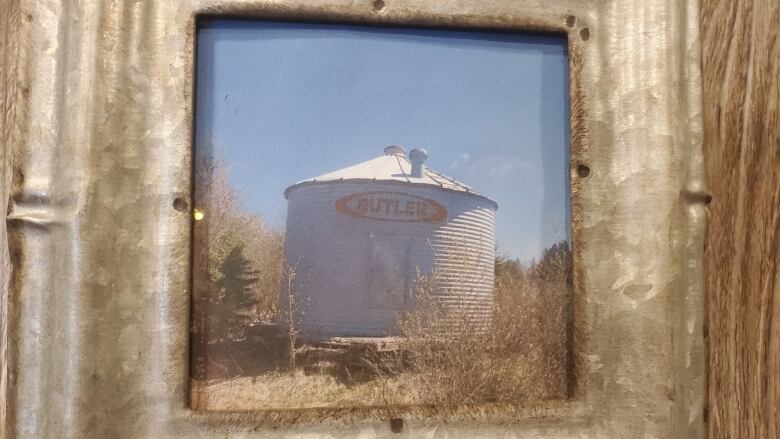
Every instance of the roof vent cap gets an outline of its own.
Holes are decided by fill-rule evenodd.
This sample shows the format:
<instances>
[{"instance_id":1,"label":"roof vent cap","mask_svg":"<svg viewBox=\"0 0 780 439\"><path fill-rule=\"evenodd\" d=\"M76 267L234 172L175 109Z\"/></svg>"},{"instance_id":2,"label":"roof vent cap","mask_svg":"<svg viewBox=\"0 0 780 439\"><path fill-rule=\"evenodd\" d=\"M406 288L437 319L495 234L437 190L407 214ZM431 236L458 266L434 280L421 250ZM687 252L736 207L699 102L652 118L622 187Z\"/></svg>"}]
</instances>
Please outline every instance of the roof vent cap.
<instances>
[{"instance_id":1,"label":"roof vent cap","mask_svg":"<svg viewBox=\"0 0 780 439\"><path fill-rule=\"evenodd\" d=\"M428 157L428 152L424 149L414 149L409 152L409 159L412 165L411 176L415 178L421 178L423 175L425 167L425 163Z\"/></svg>"},{"instance_id":2,"label":"roof vent cap","mask_svg":"<svg viewBox=\"0 0 780 439\"><path fill-rule=\"evenodd\" d=\"M401 156L405 155L405 151L403 147L401 146L395 145L391 145L384 148L384 154L387 155L401 155Z\"/></svg>"}]
</instances>

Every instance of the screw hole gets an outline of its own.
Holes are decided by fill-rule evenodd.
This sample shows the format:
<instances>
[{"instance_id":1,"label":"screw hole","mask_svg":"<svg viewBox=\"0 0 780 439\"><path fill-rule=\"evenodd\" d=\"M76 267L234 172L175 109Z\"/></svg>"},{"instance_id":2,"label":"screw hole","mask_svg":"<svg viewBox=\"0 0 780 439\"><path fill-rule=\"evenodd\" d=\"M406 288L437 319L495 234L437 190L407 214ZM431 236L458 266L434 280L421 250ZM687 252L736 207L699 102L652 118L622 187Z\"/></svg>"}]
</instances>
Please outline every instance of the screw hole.
<instances>
[{"instance_id":1,"label":"screw hole","mask_svg":"<svg viewBox=\"0 0 780 439\"><path fill-rule=\"evenodd\" d=\"M391 418L390 421L390 428L393 433L400 433L403 431L404 427L404 423L403 419L399 418Z\"/></svg>"},{"instance_id":2,"label":"screw hole","mask_svg":"<svg viewBox=\"0 0 780 439\"><path fill-rule=\"evenodd\" d=\"M377 12L381 11L385 6L385 2L382 0L374 0L372 3L373 10Z\"/></svg>"},{"instance_id":3,"label":"screw hole","mask_svg":"<svg viewBox=\"0 0 780 439\"><path fill-rule=\"evenodd\" d=\"M711 203L712 199L712 195L706 195L704 198L704 203L708 205L709 204Z\"/></svg>"},{"instance_id":4,"label":"screw hole","mask_svg":"<svg viewBox=\"0 0 780 439\"><path fill-rule=\"evenodd\" d=\"M574 15L570 15L566 17L566 26L570 28L574 27L576 23L576 18Z\"/></svg>"},{"instance_id":5,"label":"screw hole","mask_svg":"<svg viewBox=\"0 0 780 439\"><path fill-rule=\"evenodd\" d=\"M186 212L188 209L188 203L185 199L181 197L176 197L173 202L173 206L176 211L182 212Z\"/></svg>"},{"instance_id":6,"label":"screw hole","mask_svg":"<svg viewBox=\"0 0 780 439\"><path fill-rule=\"evenodd\" d=\"M590 32L588 28L586 27L587 28L583 28L580 32L580 36L583 41L587 41L588 40L590 36Z\"/></svg>"},{"instance_id":7,"label":"screw hole","mask_svg":"<svg viewBox=\"0 0 780 439\"><path fill-rule=\"evenodd\" d=\"M581 178L585 178L589 176L590 172L590 168L585 165L581 164L577 166L577 172L578 174Z\"/></svg>"}]
</instances>

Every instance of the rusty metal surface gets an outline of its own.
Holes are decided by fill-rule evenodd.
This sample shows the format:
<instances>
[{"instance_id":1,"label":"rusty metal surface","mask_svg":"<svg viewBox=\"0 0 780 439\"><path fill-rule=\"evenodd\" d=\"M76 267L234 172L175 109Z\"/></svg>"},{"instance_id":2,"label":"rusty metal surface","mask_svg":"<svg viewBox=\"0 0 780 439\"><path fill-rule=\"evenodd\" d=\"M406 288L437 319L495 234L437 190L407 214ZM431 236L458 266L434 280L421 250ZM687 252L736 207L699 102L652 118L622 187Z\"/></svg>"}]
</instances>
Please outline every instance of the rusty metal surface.
<instances>
[{"instance_id":1,"label":"rusty metal surface","mask_svg":"<svg viewBox=\"0 0 780 439\"><path fill-rule=\"evenodd\" d=\"M391 435L390 418L404 418L402 437L701 437L703 432L704 360L701 258L705 198L702 173L697 3L668 0L569 0L549 1L294 0L283 2L264 0L58 2L54 0L12 0L0 25L3 36L3 138L8 242L3 279L10 276L2 301L3 321L2 420L6 437L30 438L69 437L297 437L382 437ZM344 409L259 413L192 413L187 407L190 215L182 202L190 198L194 27L194 13L338 21L528 29L569 32L571 49L572 163L576 307L577 387L573 401L535 402L522 406Z\"/></svg>"}]
</instances>

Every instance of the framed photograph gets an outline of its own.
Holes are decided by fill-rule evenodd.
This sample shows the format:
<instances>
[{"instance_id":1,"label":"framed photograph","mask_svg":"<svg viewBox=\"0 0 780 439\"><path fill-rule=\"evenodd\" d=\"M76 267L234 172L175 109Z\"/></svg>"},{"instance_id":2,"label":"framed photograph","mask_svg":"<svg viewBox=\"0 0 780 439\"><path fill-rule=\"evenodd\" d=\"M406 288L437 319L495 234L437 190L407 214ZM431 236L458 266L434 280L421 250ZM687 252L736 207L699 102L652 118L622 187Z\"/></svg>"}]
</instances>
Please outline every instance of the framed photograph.
<instances>
[{"instance_id":1,"label":"framed photograph","mask_svg":"<svg viewBox=\"0 0 780 439\"><path fill-rule=\"evenodd\" d=\"M572 316L567 40L562 36L258 21L204 20L198 29L193 254L193 407L215 410L434 405L568 398L574 383L571 346ZM424 146L407 150L400 143Z\"/></svg>"},{"instance_id":2,"label":"framed photograph","mask_svg":"<svg viewBox=\"0 0 780 439\"><path fill-rule=\"evenodd\" d=\"M28 4L14 8L3 32L15 38L12 95L6 166L8 264L4 272L3 339L1 375L4 429L19 437L47 437L64 432L77 437L373 437L399 432L411 437L702 437L705 430L705 363L702 249L705 198L702 174L697 6L663 0L618 2L564 1L477 2L208 0L179 2L62 5Z\"/></svg>"}]
</instances>

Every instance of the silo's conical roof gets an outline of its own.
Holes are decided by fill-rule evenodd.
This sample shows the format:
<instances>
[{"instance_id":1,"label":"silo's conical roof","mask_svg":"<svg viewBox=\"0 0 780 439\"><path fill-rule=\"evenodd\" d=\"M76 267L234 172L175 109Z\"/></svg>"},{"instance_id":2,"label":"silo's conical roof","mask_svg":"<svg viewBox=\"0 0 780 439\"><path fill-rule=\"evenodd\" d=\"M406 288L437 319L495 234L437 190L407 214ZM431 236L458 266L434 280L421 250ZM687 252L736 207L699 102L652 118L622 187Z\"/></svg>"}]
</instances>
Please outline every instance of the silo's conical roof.
<instances>
[{"instance_id":1,"label":"silo's conical roof","mask_svg":"<svg viewBox=\"0 0 780 439\"><path fill-rule=\"evenodd\" d=\"M291 190L300 186L321 182L352 181L395 181L403 184L435 186L443 189L472 194L485 198L497 205L494 201L479 193L470 187L454 179L429 168L428 166L424 166L420 177L412 177L412 163L406 155L403 148L396 146L387 146L383 155L361 163L315 177L298 182L288 187L284 192L286 198Z\"/></svg>"}]
</instances>

